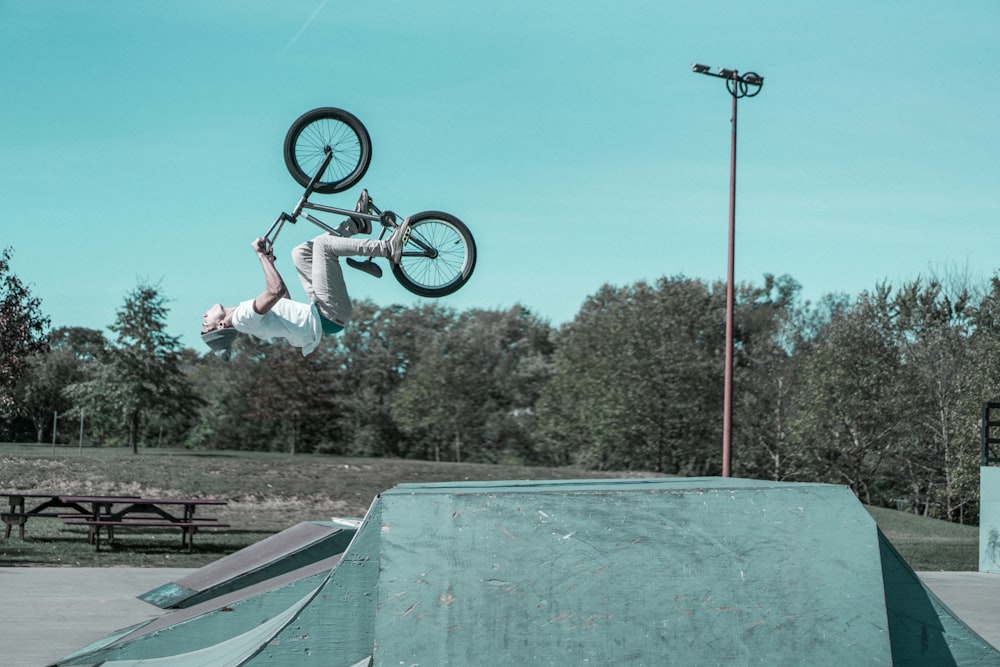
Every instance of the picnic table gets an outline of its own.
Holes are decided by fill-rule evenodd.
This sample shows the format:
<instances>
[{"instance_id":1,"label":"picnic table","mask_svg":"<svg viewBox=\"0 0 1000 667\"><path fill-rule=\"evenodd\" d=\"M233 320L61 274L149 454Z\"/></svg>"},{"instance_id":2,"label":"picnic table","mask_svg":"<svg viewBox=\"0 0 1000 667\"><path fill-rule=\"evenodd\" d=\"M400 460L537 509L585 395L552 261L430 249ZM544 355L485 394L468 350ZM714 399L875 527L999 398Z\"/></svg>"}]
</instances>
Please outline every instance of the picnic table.
<instances>
[{"instance_id":1,"label":"picnic table","mask_svg":"<svg viewBox=\"0 0 1000 667\"><path fill-rule=\"evenodd\" d=\"M13 526L18 526L20 539L24 539L25 525L29 518L36 517L61 518L68 514L73 513L85 516L89 514L89 510L85 506L68 499L72 497L56 494L46 494L11 492L0 493L0 499L6 498L9 510L5 512L0 512L0 519L5 525L5 539L9 538ZM130 499L136 496L112 496L117 499Z\"/></svg>"},{"instance_id":2,"label":"picnic table","mask_svg":"<svg viewBox=\"0 0 1000 667\"><path fill-rule=\"evenodd\" d=\"M114 528L172 528L181 530L182 546L192 551L194 534L199 528L214 527L228 527L229 524L220 523L216 517L196 516L197 508L205 506L222 506L227 504L227 500L208 498L152 498L109 496L61 496L61 500L68 506L81 508L83 512L68 513L62 516L65 524L88 526L88 539L100 550L101 528L105 529L109 541L114 540Z\"/></svg>"},{"instance_id":3,"label":"picnic table","mask_svg":"<svg viewBox=\"0 0 1000 667\"><path fill-rule=\"evenodd\" d=\"M109 541L114 539L114 529L118 527L139 528L171 528L181 530L182 546L192 551L194 533L200 528L230 526L213 517L196 515L198 507L226 505L228 501L214 498L144 498L139 496L46 494L16 493L0 493L0 499L8 498L9 512L0 512L0 518L6 526L5 539L10 537L12 527L18 525L20 538L24 540L25 524L30 517L60 518L66 525L83 525L88 527L88 539L99 551L102 528L106 533Z\"/></svg>"}]
</instances>

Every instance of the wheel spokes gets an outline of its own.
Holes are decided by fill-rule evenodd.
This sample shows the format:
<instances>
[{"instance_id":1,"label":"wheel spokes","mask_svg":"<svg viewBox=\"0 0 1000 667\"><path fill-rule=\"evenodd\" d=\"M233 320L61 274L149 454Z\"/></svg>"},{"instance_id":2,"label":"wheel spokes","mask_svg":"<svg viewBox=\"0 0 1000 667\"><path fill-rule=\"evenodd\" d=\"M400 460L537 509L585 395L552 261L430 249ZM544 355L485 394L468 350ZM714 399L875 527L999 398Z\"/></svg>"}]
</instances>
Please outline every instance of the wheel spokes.
<instances>
[{"instance_id":1,"label":"wheel spokes","mask_svg":"<svg viewBox=\"0 0 1000 667\"><path fill-rule=\"evenodd\" d=\"M459 233L445 222L434 220L415 225L408 245L418 246L411 250L404 248L402 270L415 284L432 289L443 287L461 278L462 269L466 262L467 249Z\"/></svg>"}]
</instances>

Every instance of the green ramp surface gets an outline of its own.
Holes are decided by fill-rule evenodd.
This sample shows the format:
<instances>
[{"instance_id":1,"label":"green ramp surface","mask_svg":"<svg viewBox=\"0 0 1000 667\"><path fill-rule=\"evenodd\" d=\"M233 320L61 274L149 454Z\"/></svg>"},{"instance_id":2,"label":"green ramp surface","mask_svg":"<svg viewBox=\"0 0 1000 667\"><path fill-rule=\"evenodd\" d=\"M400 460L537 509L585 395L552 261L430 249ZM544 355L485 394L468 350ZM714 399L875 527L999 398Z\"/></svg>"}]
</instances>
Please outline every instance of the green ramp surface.
<instances>
[{"instance_id":1,"label":"green ramp surface","mask_svg":"<svg viewBox=\"0 0 1000 667\"><path fill-rule=\"evenodd\" d=\"M891 650L882 584L877 527L847 488L834 486L691 479L512 484L400 486L383 495L376 664L473 664L488 655L494 664L659 663L703 665L795 664L810 655L847 665L888 664Z\"/></svg>"}]
</instances>

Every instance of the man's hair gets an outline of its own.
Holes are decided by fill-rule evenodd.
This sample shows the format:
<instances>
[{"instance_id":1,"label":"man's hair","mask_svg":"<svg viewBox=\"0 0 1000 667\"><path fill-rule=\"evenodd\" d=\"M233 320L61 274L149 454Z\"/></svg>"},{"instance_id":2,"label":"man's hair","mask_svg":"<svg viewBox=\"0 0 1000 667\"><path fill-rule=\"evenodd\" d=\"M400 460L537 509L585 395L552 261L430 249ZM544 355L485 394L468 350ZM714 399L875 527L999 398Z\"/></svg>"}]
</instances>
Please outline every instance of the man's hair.
<instances>
[{"instance_id":1,"label":"man's hair","mask_svg":"<svg viewBox=\"0 0 1000 667\"><path fill-rule=\"evenodd\" d=\"M224 361L228 361L231 353L231 347L238 333L235 328L229 327L217 329L202 334L202 339L214 352L219 357Z\"/></svg>"}]
</instances>

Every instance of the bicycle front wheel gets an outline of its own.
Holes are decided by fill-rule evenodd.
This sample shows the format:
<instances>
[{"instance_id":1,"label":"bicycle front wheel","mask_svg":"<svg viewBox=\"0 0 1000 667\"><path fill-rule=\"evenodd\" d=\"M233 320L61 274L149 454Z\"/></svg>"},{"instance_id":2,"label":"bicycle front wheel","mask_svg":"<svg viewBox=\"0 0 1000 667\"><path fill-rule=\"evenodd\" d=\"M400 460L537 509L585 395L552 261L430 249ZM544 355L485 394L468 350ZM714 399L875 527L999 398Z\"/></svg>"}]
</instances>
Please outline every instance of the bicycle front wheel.
<instances>
[{"instance_id":1,"label":"bicycle front wheel","mask_svg":"<svg viewBox=\"0 0 1000 667\"><path fill-rule=\"evenodd\" d=\"M324 173L319 177L314 191L323 194L331 194L349 189L363 177L371 161L372 150L371 139L366 129L359 119L347 111L331 107L312 109L299 117L289 128L284 143L284 157L287 168L296 182L306 188L326 158L325 148L329 147L332 152L332 158Z\"/></svg>"},{"instance_id":2,"label":"bicycle front wheel","mask_svg":"<svg viewBox=\"0 0 1000 667\"><path fill-rule=\"evenodd\" d=\"M436 211L427 211L411 216L409 239L404 247L400 264L392 266L393 274L404 288L418 295L428 297L441 297L455 292L469 280L475 267L476 259L476 249L474 240L466 225L453 215Z\"/></svg>"}]
</instances>

